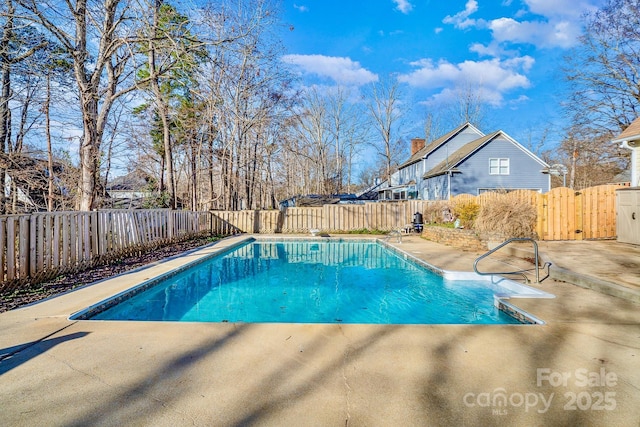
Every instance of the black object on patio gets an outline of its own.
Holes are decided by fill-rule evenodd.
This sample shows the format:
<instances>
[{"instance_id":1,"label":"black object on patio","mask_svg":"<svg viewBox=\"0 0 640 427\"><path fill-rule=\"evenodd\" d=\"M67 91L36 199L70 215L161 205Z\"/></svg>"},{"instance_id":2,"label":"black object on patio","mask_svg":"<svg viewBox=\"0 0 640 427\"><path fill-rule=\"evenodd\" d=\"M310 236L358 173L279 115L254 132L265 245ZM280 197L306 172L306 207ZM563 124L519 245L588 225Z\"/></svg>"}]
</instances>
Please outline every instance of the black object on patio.
<instances>
[{"instance_id":1,"label":"black object on patio","mask_svg":"<svg viewBox=\"0 0 640 427\"><path fill-rule=\"evenodd\" d=\"M420 212L416 212L413 216L413 220L412 222L414 229L417 233L421 233L423 228L423 216Z\"/></svg>"}]
</instances>

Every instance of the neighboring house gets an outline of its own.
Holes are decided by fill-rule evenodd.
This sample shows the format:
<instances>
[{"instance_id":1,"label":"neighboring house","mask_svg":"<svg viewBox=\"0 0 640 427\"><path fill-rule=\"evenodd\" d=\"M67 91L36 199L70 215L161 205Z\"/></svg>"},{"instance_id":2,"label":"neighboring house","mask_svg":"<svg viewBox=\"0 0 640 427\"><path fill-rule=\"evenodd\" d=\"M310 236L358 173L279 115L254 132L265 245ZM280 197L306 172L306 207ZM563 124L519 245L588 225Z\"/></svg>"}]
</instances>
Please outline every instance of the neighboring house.
<instances>
[{"instance_id":1,"label":"neighboring house","mask_svg":"<svg viewBox=\"0 0 640 427\"><path fill-rule=\"evenodd\" d=\"M458 194L468 194L477 195L487 191L525 189L543 192L549 191L550 185L549 166L534 154L502 131L499 131L486 135L468 122L425 146L425 139L413 138L411 156L392 176L386 187L378 189L379 199L392 200L420 199L425 200L446 200Z\"/></svg>"},{"instance_id":2,"label":"neighboring house","mask_svg":"<svg viewBox=\"0 0 640 427\"><path fill-rule=\"evenodd\" d=\"M630 186L635 187L640 186L640 117L634 120L625 130L611 142L619 144L624 148L632 150L631 155Z\"/></svg>"},{"instance_id":3,"label":"neighboring house","mask_svg":"<svg viewBox=\"0 0 640 427\"><path fill-rule=\"evenodd\" d=\"M364 203L364 200L368 200L365 194L359 196L354 194L350 194L321 195L316 194L304 195L298 195L282 201L279 203L280 209L295 207L320 207L326 204L359 204Z\"/></svg>"},{"instance_id":4,"label":"neighboring house","mask_svg":"<svg viewBox=\"0 0 640 427\"><path fill-rule=\"evenodd\" d=\"M120 184L114 184L107 187L107 192L110 197L114 199L131 199L146 198L151 197L156 193L149 191L147 187L140 187L134 184L126 183L122 183Z\"/></svg>"},{"instance_id":5,"label":"neighboring house","mask_svg":"<svg viewBox=\"0 0 640 427\"><path fill-rule=\"evenodd\" d=\"M21 212L46 211L48 203L49 168L48 161L22 153L0 153L0 167L6 170L4 186L5 197L9 198L6 202L10 204L14 213ZM54 172L54 209L61 209L73 202L65 199L69 198L71 192L57 176L63 174L68 166L56 161L53 166Z\"/></svg>"},{"instance_id":6,"label":"neighboring house","mask_svg":"<svg viewBox=\"0 0 640 427\"><path fill-rule=\"evenodd\" d=\"M104 206L112 208L126 209L139 208L143 207L147 201L151 200L157 197L159 193L151 190L150 178L141 172L135 171L125 175L114 178L106 188L107 199L102 201Z\"/></svg>"}]
</instances>

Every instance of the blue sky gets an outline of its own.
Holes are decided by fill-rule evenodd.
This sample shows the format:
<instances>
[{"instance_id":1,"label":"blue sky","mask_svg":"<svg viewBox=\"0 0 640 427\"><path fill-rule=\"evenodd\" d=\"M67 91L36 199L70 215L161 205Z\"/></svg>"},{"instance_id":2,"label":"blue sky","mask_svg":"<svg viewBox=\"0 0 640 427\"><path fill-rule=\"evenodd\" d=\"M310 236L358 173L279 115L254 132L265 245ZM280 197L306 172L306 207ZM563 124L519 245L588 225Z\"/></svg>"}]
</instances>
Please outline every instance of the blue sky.
<instances>
[{"instance_id":1,"label":"blue sky","mask_svg":"<svg viewBox=\"0 0 640 427\"><path fill-rule=\"evenodd\" d=\"M364 2L349 0L285 0L284 5L284 21L292 28L283 36L287 54L283 58L300 76L305 84L335 85L361 87L391 75L399 79L406 97L404 103L411 103L411 117L401 131L404 137L422 136L423 120L427 110L452 98L464 87L477 87L488 107L487 129L482 129L486 134L500 128L525 145L536 142L544 128L549 128L546 148L560 141L562 121L561 103L566 92L561 73L562 59L575 44L581 30L581 15L603 4L604 0L470 0L466 1L416 0L371 0Z\"/></svg>"}]
</instances>

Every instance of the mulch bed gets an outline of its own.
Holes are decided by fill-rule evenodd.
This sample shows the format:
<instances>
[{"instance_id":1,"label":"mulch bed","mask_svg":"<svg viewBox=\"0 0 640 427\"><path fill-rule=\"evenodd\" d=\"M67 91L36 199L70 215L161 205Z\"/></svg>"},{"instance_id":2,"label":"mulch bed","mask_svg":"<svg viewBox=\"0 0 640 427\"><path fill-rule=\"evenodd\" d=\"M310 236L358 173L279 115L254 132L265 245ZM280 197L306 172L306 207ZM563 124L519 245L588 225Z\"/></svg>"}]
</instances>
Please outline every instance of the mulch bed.
<instances>
[{"instance_id":1,"label":"mulch bed","mask_svg":"<svg viewBox=\"0 0 640 427\"><path fill-rule=\"evenodd\" d=\"M172 244L135 256L126 257L106 265L97 266L77 273L62 275L49 282L32 285L28 284L18 291L7 294L0 294L0 313L14 309L87 284L117 275L144 265L211 243L212 239L208 237L204 237Z\"/></svg>"}]
</instances>

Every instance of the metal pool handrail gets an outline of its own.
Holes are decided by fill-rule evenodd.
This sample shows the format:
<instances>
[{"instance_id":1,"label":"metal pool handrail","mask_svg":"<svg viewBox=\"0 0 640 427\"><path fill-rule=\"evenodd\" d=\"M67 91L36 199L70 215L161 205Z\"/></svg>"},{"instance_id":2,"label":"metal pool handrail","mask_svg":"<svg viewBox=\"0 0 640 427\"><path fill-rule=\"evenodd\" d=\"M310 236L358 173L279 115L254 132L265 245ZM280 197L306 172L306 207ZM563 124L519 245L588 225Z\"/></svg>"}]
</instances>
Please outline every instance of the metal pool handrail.
<instances>
[{"instance_id":1,"label":"metal pool handrail","mask_svg":"<svg viewBox=\"0 0 640 427\"><path fill-rule=\"evenodd\" d=\"M526 283L528 283L529 279L524 273L530 270L519 270L511 272L480 272L477 268L479 261L490 255L505 246L515 241L529 241L533 244L534 250L534 261L535 267L536 283L540 283L539 272L540 267L538 253L538 246L536 241L531 238L511 238L507 240L476 259L473 266L475 272L480 275L507 274L519 274L524 278ZM551 262L546 262L542 267L543 269L551 266ZM547 274L542 280L546 279L549 275L548 271Z\"/></svg>"},{"instance_id":2,"label":"metal pool handrail","mask_svg":"<svg viewBox=\"0 0 640 427\"><path fill-rule=\"evenodd\" d=\"M397 239L397 243L402 243L402 231L401 231L397 229L393 229L395 230L391 230L386 236L384 240L387 241L393 237L396 237Z\"/></svg>"}]
</instances>

